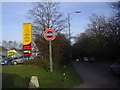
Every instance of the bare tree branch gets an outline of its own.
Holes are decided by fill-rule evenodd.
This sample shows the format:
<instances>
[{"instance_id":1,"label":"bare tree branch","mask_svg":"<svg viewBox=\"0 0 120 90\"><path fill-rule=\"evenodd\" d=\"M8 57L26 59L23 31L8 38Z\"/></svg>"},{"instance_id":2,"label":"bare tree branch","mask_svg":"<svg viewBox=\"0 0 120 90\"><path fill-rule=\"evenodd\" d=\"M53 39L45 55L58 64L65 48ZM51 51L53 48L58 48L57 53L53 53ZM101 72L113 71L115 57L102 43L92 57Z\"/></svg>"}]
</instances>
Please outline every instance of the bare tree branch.
<instances>
[{"instance_id":1,"label":"bare tree branch","mask_svg":"<svg viewBox=\"0 0 120 90\"><path fill-rule=\"evenodd\" d=\"M33 3L33 8L29 10L28 14L31 16L27 17L32 20L35 26L33 26L34 28L37 27L42 27L39 29L32 29L34 30L33 33L36 34L41 33L46 30L46 29L51 28L55 30L55 31L59 31L59 32L64 30L67 26L67 19L65 18L63 18L63 13L59 12L60 4L61 3L55 2L35 2L37 3ZM40 31L38 30L42 31L42 32L38 32Z\"/></svg>"}]
</instances>

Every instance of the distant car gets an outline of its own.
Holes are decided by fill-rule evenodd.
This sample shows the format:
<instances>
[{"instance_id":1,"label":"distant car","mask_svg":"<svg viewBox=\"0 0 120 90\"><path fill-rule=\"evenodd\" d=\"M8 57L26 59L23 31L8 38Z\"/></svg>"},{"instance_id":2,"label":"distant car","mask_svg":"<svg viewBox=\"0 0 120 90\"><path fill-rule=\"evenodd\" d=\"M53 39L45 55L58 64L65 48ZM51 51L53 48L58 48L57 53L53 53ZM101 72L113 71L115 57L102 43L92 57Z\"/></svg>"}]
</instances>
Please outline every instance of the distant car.
<instances>
[{"instance_id":1,"label":"distant car","mask_svg":"<svg viewBox=\"0 0 120 90\"><path fill-rule=\"evenodd\" d=\"M89 59L88 57L84 57L83 59L86 63L87 61L88 63Z\"/></svg>"},{"instance_id":2,"label":"distant car","mask_svg":"<svg viewBox=\"0 0 120 90\"><path fill-rule=\"evenodd\" d=\"M15 59L11 57L6 57L8 58L5 58L1 60L0 59L0 64L3 65L9 65L13 63L11 62Z\"/></svg>"},{"instance_id":3,"label":"distant car","mask_svg":"<svg viewBox=\"0 0 120 90\"><path fill-rule=\"evenodd\" d=\"M89 62L97 62L96 58L94 57L89 57Z\"/></svg>"},{"instance_id":4,"label":"distant car","mask_svg":"<svg viewBox=\"0 0 120 90\"><path fill-rule=\"evenodd\" d=\"M83 58L79 58L79 61L83 61Z\"/></svg>"},{"instance_id":5,"label":"distant car","mask_svg":"<svg viewBox=\"0 0 120 90\"><path fill-rule=\"evenodd\" d=\"M42 56L39 54L35 54L31 55L29 59L41 58Z\"/></svg>"},{"instance_id":6,"label":"distant car","mask_svg":"<svg viewBox=\"0 0 120 90\"><path fill-rule=\"evenodd\" d=\"M76 59L77 62L79 62L79 59Z\"/></svg>"},{"instance_id":7,"label":"distant car","mask_svg":"<svg viewBox=\"0 0 120 90\"><path fill-rule=\"evenodd\" d=\"M84 59L80 57L75 59L77 62L80 62Z\"/></svg>"},{"instance_id":8,"label":"distant car","mask_svg":"<svg viewBox=\"0 0 120 90\"><path fill-rule=\"evenodd\" d=\"M110 66L110 70L111 70L113 74L119 74L120 76L120 58L117 62L116 60L116 63Z\"/></svg>"},{"instance_id":9,"label":"distant car","mask_svg":"<svg viewBox=\"0 0 120 90\"><path fill-rule=\"evenodd\" d=\"M25 60L28 60L30 56L20 56L22 57L18 57L13 60L12 59L12 64L16 65L19 64L23 64Z\"/></svg>"}]
</instances>

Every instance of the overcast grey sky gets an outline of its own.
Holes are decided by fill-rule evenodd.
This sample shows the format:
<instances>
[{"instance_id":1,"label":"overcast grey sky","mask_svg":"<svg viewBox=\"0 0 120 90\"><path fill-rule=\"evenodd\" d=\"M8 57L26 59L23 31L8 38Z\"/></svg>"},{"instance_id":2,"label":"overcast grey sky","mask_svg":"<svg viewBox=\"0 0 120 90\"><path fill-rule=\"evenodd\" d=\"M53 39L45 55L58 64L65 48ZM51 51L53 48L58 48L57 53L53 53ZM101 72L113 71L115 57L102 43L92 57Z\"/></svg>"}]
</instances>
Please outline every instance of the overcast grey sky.
<instances>
[{"instance_id":1,"label":"overcast grey sky","mask_svg":"<svg viewBox=\"0 0 120 90\"><path fill-rule=\"evenodd\" d=\"M70 17L72 18L71 21L71 31L73 34L71 35L76 35L82 33L80 32L84 32L85 28L86 28L87 24L89 21L89 17L94 13L98 14L99 15L103 15L108 16L112 15L112 9L111 9L109 4L112 2L62 2L61 5L61 12L63 12L65 17L67 17L67 14L71 12L74 12L79 10L82 12L78 14L76 13L71 14ZM26 18L27 14L26 15L27 11L31 8L31 2L2 2L2 40L15 40L19 42L22 42L22 23L28 22L32 22Z\"/></svg>"}]
</instances>

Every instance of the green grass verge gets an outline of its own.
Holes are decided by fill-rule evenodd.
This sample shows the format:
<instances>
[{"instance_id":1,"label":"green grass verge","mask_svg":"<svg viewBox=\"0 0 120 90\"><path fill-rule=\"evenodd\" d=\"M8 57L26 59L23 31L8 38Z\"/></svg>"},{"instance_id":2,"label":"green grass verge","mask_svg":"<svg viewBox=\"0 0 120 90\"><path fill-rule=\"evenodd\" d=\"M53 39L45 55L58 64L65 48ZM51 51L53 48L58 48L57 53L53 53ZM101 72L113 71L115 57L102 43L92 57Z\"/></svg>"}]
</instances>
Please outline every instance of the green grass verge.
<instances>
[{"instance_id":1,"label":"green grass verge","mask_svg":"<svg viewBox=\"0 0 120 90\"><path fill-rule=\"evenodd\" d=\"M6 65L2 67L2 87L5 88L28 88L29 86L29 82L31 77L34 75L38 77L38 81L39 81L40 88L70 88L77 85L81 83L82 81L79 75L75 70L75 69L72 64L68 64L66 68L62 68L59 70L51 72L53 73L49 72L48 72L44 70L33 66L17 65ZM66 79L65 76L63 74L65 71L66 75Z\"/></svg>"}]
</instances>

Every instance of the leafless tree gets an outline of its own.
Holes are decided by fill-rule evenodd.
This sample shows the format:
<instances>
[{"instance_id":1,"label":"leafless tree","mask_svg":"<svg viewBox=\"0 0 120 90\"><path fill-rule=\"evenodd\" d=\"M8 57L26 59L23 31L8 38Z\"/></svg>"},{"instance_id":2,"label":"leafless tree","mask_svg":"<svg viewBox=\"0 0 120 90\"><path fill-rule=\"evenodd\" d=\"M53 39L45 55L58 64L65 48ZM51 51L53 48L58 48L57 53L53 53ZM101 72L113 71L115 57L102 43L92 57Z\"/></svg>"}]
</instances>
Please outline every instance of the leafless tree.
<instances>
[{"instance_id":1,"label":"leafless tree","mask_svg":"<svg viewBox=\"0 0 120 90\"><path fill-rule=\"evenodd\" d=\"M58 10L60 10L60 3L56 2L37 2L33 3L33 5L32 10L31 8L28 12L29 16L27 17L32 20L33 26L33 34L37 35L42 33L44 31L49 28L51 28L58 32L62 31L63 30L67 27L66 19L67 21L67 19L63 17L63 13L62 13Z\"/></svg>"},{"instance_id":2,"label":"leafless tree","mask_svg":"<svg viewBox=\"0 0 120 90\"><path fill-rule=\"evenodd\" d=\"M63 13L60 12L60 3L56 2L35 2L37 3L33 3L33 7L28 12L28 16L30 20L31 18L33 26L32 32L33 30L33 36L34 42L36 46L34 47L37 47L39 53L41 53L43 55L44 59L49 61L49 51L48 47L49 43L44 39L42 35L43 31L44 31L49 28L54 29L57 33L58 34L57 37L52 44L53 49L52 50L53 54L53 58L54 66L53 64L54 68L56 66L58 67L65 58L66 60L69 50L68 51L69 43L69 42L67 38L66 39L66 35L61 34L61 32L64 32L66 27L67 27L67 18L63 17Z\"/></svg>"}]
</instances>

